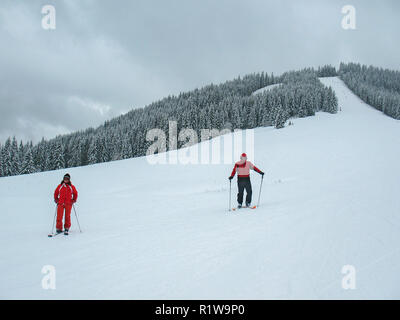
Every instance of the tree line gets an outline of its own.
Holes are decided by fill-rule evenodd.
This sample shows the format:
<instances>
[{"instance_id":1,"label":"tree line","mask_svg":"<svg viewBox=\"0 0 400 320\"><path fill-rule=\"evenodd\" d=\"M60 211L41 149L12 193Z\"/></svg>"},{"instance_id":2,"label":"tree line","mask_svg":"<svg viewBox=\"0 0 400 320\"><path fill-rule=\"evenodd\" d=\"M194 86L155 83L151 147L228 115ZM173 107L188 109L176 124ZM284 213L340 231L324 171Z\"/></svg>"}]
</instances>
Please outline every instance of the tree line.
<instances>
[{"instance_id":1,"label":"tree line","mask_svg":"<svg viewBox=\"0 0 400 320\"><path fill-rule=\"evenodd\" d=\"M395 119L400 119L400 72L386 69L352 63L345 64L341 62L339 72L340 77L351 90L366 103L387 115Z\"/></svg>"},{"instance_id":2,"label":"tree line","mask_svg":"<svg viewBox=\"0 0 400 320\"><path fill-rule=\"evenodd\" d=\"M213 84L174 96L169 96L142 108L134 109L125 114L110 120L98 127L58 136L49 140L42 139L38 144L18 142L15 137L6 139L4 146L0 144L0 176L8 176L60 169L143 156L152 142L146 140L146 134L150 129L159 128L167 134L169 121L178 121L178 132L183 128L190 128L196 130L200 136L200 129L247 129L264 126L274 126L282 129L289 118L313 116L318 111L336 113L338 109L337 99L333 89L324 86L317 77L336 75L335 67L325 66L316 70L311 68L287 72L279 76L263 72L246 75L218 85ZM257 94L252 94L257 90L273 84L280 84L273 89Z\"/></svg>"}]
</instances>

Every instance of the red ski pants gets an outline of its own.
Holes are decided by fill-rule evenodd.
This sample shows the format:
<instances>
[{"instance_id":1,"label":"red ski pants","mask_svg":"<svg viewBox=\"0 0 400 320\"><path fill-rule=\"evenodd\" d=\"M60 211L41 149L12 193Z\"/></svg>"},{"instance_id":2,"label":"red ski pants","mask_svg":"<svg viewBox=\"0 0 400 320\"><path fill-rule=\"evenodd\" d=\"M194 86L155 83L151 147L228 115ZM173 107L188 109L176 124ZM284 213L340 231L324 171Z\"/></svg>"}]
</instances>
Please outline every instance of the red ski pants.
<instances>
[{"instance_id":1,"label":"red ski pants","mask_svg":"<svg viewBox=\"0 0 400 320\"><path fill-rule=\"evenodd\" d=\"M71 220L70 216L71 214L72 204L59 204L57 208L57 218L56 229L62 230L62 226L64 210L65 210L65 220L64 227L65 229L69 229L71 225Z\"/></svg>"}]
</instances>

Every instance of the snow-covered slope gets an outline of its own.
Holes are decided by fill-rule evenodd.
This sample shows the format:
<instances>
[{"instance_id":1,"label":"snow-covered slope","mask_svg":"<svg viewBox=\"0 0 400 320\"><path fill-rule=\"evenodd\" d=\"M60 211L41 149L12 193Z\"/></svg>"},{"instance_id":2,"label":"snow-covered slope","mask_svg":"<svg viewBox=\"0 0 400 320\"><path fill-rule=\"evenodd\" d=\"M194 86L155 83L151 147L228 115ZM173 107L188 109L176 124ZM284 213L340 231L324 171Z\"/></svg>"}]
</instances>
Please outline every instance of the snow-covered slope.
<instances>
[{"instance_id":1,"label":"snow-covered slope","mask_svg":"<svg viewBox=\"0 0 400 320\"><path fill-rule=\"evenodd\" d=\"M294 120L294 125L283 129L261 128L255 130L255 164L266 172L260 207L255 210L227 211L231 165L150 165L145 158L139 158L59 171L0 179L0 298L57 299L65 298L80 299L116 298L129 299L200 299L333 298L347 299L370 298L400 298L400 172L399 168L400 122L386 116L360 101L336 78L321 79L336 91L341 109L338 114L317 113L315 117ZM48 238L54 213L53 191L67 170L80 193L76 207L84 233L79 234L74 216L71 235ZM56 290L44 290L41 285L43 265L53 265L56 269ZM341 272L344 265L353 265L356 271L356 290L344 290L341 285L344 276ZM253 173L252 178L255 201L259 189L260 177Z\"/></svg>"},{"instance_id":2,"label":"snow-covered slope","mask_svg":"<svg viewBox=\"0 0 400 320\"><path fill-rule=\"evenodd\" d=\"M267 92L281 85L279 82L278 84L274 84L261 88L257 90L252 93L253 95L265 92Z\"/></svg>"}]
</instances>

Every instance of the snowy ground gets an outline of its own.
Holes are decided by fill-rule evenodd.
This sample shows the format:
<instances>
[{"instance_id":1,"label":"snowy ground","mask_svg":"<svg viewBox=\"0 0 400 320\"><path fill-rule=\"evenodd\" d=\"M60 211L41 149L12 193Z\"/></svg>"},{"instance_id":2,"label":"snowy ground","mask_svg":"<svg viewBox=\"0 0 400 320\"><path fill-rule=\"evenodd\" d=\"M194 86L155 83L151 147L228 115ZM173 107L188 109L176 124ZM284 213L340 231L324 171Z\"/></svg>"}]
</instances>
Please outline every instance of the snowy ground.
<instances>
[{"instance_id":1,"label":"snowy ground","mask_svg":"<svg viewBox=\"0 0 400 320\"><path fill-rule=\"evenodd\" d=\"M294 120L294 125L283 129L261 128L255 130L255 164L266 172L260 207L255 210L227 211L229 186L227 178L232 170L232 165L150 165L145 157L59 171L0 179L0 201L2 209L0 216L0 299L22 298L27 299L225 299L345 299L400 298L400 172L399 168L400 122L386 116L360 101L336 77L321 80L336 91L342 111L335 115L320 112L314 117ZM76 207L84 233L79 234L74 216L71 235L48 238L54 213L53 191L67 170L80 193ZM41 285L43 265L53 265L56 269L56 290L44 290ZM344 265L353 265L356 271L356 290L344 290L341 285L344 276L341 272ZM256 200L261 176L252 173L254 200Z\"/></svg>"},{"instance_id":2,"label":"snowy ground","mask_svg":"<svg viewBox=\"0 0 400 320\"><path fill-rule=\"evenodd\" d=\"M281 85L281 83L277 83L279 84L275 84L267 86L263 88L261 88L253 92L253 95L262 93L267 92L271 90L276 87L277 87Z\"/></svg>"}]
</instances>

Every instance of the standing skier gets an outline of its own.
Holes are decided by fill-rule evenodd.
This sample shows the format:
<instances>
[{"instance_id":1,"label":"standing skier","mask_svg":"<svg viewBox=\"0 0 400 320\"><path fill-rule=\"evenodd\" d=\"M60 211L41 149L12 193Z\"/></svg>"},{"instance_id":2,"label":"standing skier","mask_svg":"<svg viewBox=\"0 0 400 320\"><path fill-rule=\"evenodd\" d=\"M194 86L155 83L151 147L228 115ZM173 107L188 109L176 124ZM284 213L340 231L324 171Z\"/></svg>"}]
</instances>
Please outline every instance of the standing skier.
<instances>
[{"instance_id":1,"label":"standing skier","mask_svg":"<svg viewBox=\"0 0 400 320\"><path fill-rule=\"evenodd\" d=\"M72 184L70 180L70 176L68 173L64 175L63 180L57 187L54 193L54 200L57 205L57 213L56 232L61 234L62 230L62 226L64 210L65 210L65 215L64 232L68 233L68 231L71 225L71 220L70 216L72 207L73 204L77 201L78 193L76 189Z\"/></svg>"},{"instance_id":2,"label":"standing skier","mask_svg":"<svg viewBox=\"0 0 400 320\"><path fill-rule=\"evenodd\" d=\"M252 196L252 190L250 178L250 169L254 170L263 176L265 173L260 170L249 161L247 161L247 156L244 152L240 157L240 161L236 162L231 174L228 180L232 180L236 172L238 173L238 181L237 179L238 187L238 195L237 193L238 208L242 207L244 189L246 189L246 207L250 207Z\"/></svg>"}]
</instances>

